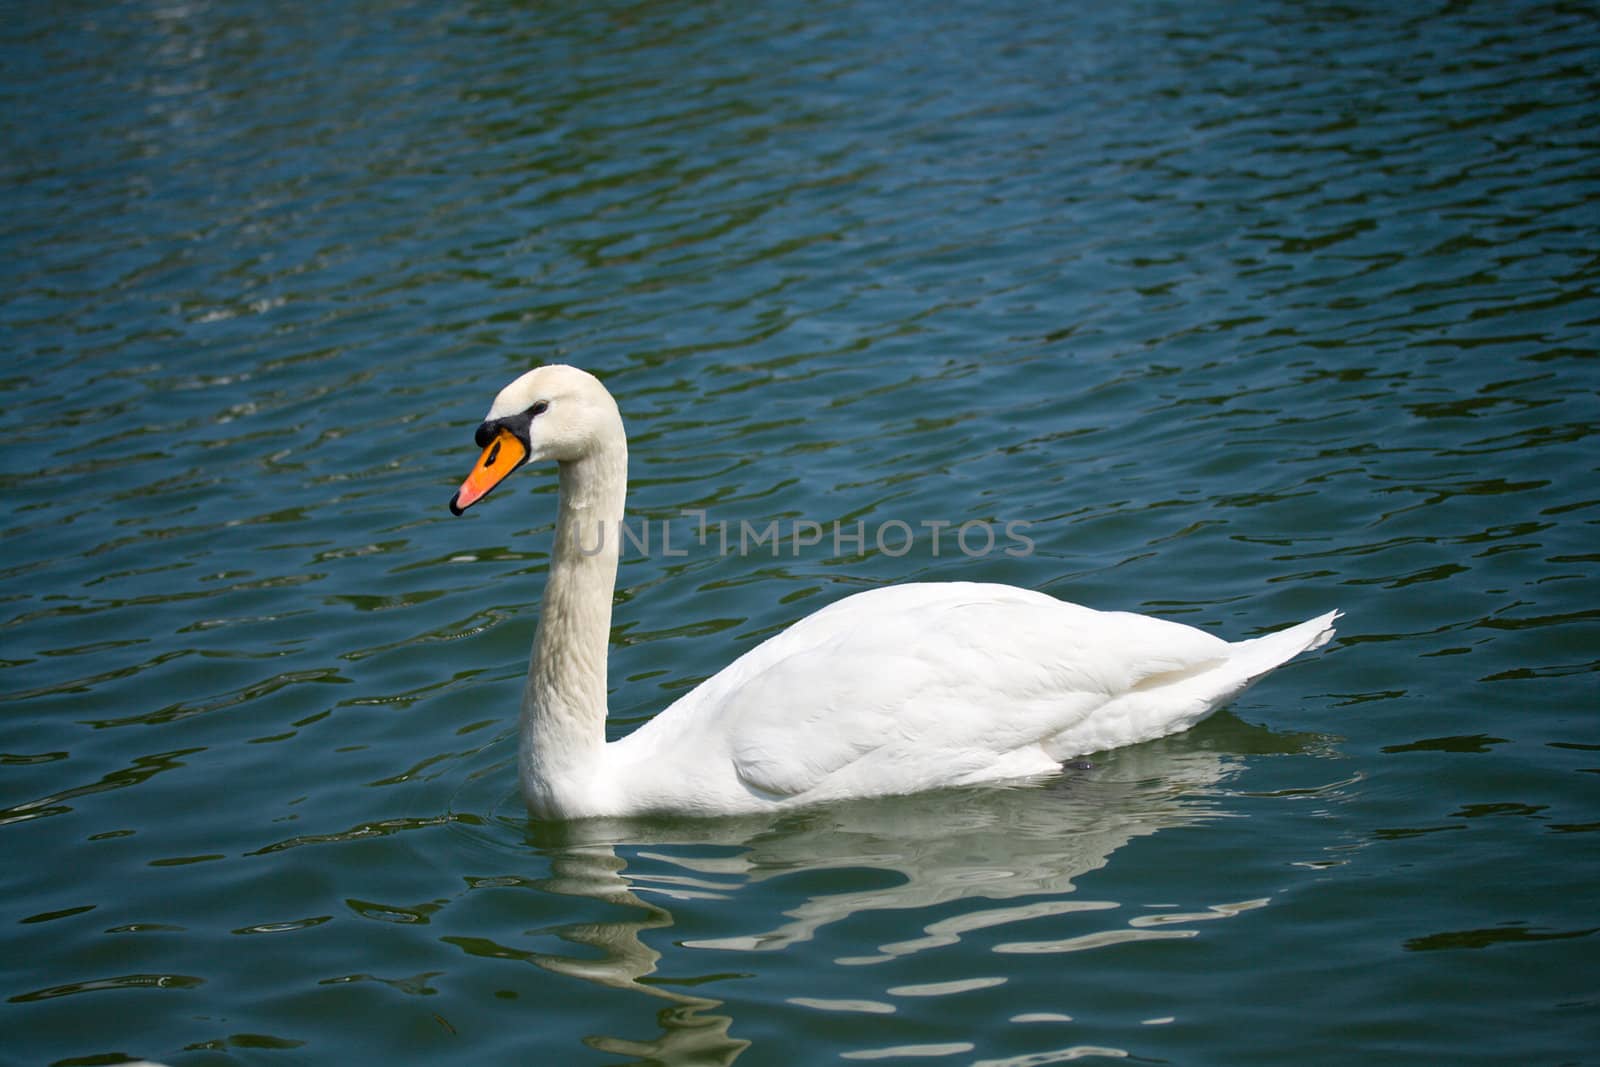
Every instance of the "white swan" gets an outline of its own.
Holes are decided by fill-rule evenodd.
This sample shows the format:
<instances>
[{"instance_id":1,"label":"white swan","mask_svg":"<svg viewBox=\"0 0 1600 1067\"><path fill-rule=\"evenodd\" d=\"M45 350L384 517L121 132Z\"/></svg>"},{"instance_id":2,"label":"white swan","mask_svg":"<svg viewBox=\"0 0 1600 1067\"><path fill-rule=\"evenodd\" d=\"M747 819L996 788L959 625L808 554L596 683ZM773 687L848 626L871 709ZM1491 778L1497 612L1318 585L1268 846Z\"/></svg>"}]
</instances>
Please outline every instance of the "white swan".
<instances>
[{"instance_id":1,"label":"white swan","mask_svg":"<svg viewBox=\"0 0 1600 1067\"><path fill-rule=\"evenodd\" d=\"M450 504L458 516L525 462L554 459L559 465L560 499L551 564L521 707L519 761L523 797L534 816L556 819L665 813L720 816L1057 772L1063 759L1185 730L1276 666L1329 640L1338 611L1259 638L1230 643L1185 625L1130 613L1097 611L997 583L912 583L861 592L832 603L751 650L624 738L606 743L608 641L626 487L627 442L617 405L598 379L576 368L552 364L527 372L500 391L475 436L484 452Z\"/></svg>"}]
</instances>

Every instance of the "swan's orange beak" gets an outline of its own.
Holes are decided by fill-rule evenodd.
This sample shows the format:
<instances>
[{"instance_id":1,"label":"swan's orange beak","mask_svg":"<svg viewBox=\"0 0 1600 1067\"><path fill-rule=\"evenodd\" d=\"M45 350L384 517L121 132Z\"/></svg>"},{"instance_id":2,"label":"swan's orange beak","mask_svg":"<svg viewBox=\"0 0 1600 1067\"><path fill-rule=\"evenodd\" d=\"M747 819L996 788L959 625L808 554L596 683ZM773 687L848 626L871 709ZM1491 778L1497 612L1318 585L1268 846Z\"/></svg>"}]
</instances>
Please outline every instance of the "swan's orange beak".
<instances>
[{"instance_id":1,"label":"swan's orange beak","mask_svg":"<svg viewBox=\"0 0 1600 1067\"><path fill-rule=\"evenodd\" d=\"M483 451L478 461L450 502L450 511L459 516L469 507L486 495L510 473L527 461L530 452L515 433L504 427L500 427Z\"/></svg>"}]
</instances>

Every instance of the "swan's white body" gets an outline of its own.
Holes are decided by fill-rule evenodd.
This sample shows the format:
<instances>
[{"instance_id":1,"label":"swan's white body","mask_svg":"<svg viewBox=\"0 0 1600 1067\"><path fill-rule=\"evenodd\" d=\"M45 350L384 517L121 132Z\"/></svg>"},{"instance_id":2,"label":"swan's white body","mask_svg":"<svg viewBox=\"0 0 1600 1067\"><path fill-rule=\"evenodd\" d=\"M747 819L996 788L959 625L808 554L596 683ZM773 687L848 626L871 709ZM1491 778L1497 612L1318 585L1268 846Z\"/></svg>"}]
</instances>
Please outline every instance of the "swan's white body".
<instances>
[{"instance_id":1,"label":"swan's white body","mask_svg":"<svg viewBox=\"0 0 1600 1067\"><path fill-rule=\"evenodd\" d=\"M596 379L574 368L548 365L523 375L500 393L478 435L485 454L451 507L463 511L524 460L555 459L560 463L561 496L554 551L522 706L519 760L524 798L534 815L555 819L671 812L698 815L734 814L1047 774L1071 757L1186 730L1276 666L1329 640L1337 611L1256 639L1229 643L1187 625L1129 613L1096 611L1016 587L970 583L914 583L859 592L824 608L746 653L625 738L606 743L606 661L626 475L626 442L616 404Z\"/></svg>"}]
</instances>

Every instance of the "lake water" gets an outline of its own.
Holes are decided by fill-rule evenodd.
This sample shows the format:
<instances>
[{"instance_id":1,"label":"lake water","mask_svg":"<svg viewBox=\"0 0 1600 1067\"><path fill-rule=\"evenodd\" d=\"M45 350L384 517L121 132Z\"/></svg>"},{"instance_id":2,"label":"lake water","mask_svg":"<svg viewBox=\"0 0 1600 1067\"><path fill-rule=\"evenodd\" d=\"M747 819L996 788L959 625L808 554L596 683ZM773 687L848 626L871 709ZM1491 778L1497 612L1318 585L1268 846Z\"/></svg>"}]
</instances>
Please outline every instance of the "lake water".
<instances>
[{"instance_id":1,"label":"lake water","mask_svg":"<svg viewBox=\"0 0 1600 1067\"><path fill-rule=\"evenodd\" d=\"M1392 1063L1600 1063L1600 402L1600 26L1589 4L471 4L10 4L0 26L5 524L0 584L0 1062L709 1064ZM530 469L461 520L444 506L476 455L471 432L505 380L550 360L589 367L618 395L632 438L630 519L658 536L623 559L611 656L612 734L625 733L763 637L849 591L896 580L988 579L1176 619L1237 639L1339 607L1341 634L1186 735L1097 756L1043 785L948 792L750 820L555 826L529 820L515 791L514 719L555 517L554 478ZM776 521L782 544L738 545Z\"/></svg>"}]
</instances>

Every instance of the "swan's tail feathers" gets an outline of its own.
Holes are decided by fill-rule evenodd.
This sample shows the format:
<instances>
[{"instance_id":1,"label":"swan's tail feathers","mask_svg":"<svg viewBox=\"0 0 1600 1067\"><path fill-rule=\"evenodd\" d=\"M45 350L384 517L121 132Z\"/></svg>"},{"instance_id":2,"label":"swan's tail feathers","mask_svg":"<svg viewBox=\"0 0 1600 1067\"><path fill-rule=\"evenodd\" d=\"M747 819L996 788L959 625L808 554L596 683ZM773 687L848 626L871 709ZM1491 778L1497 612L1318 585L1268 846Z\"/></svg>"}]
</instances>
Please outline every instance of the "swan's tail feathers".
<instances>
[{"instance_id":1,"label":"swan's tail feathers","mask_svg":"<svg viewBox=\"0 0 1600 1067\"><path fill-rule=\"evenodd\" d=\"M1221 656L1193 664L1190 668L1151 675L1073 725L1040 743L1046 754L1058 762L1079 755L1141 742L1189 729L1219 707L1239 696L1260 678L1301 653L1322 646L1334 636L1333 624L1342 613L1335 611L1261 637L1229 643Z\"/></svg>"},{"instance_id":2,"label":"swan's tail feathers","mask_svg":"<svg viewBox=\"0 0 1600 1067\"><path fill-rule=\"evenodd\" d=\"M1334 622L1344 613L1335 610L1297 625L1256 638L1234 643L1232 660L1243 672L1243 677L1251 683L1273 669L1300 654L1324 646L1335 634Z\"/></svg>"},{"instance_id":3,"label":"swan's tail feathers","mask_svg":"<svg viewBox=\"0 0 1600 1067\"><path fill-rule=\"evenodd\" d=\"M1304 652L1318 648L1327 643L1335 634L1333 623L1343 613L1332 611L1314 619L1256 638L1231 643L1228 657L1220 667L1197 678L1199 699L1192 714L1180 727L1186 729L1216 708L1233 701L1264 676Z\"/></svg>"}]
</instances>

